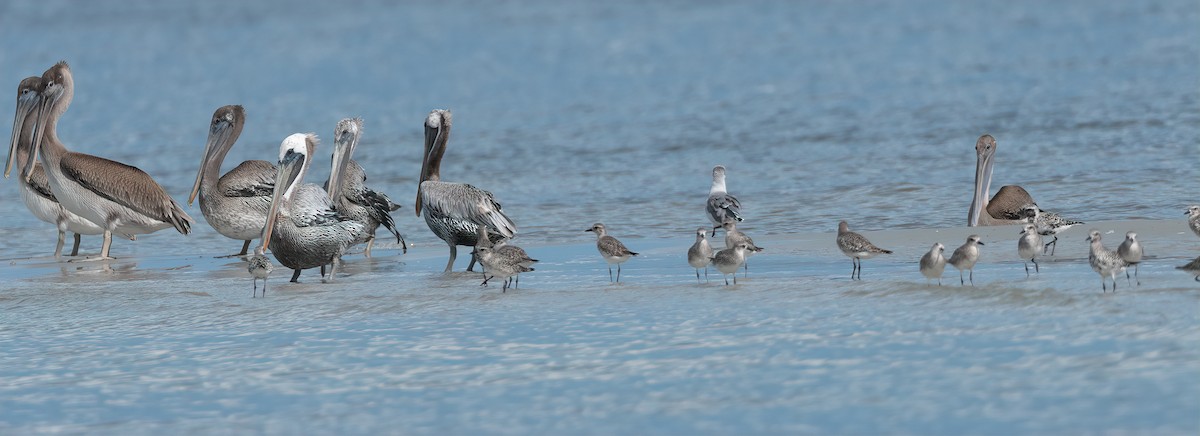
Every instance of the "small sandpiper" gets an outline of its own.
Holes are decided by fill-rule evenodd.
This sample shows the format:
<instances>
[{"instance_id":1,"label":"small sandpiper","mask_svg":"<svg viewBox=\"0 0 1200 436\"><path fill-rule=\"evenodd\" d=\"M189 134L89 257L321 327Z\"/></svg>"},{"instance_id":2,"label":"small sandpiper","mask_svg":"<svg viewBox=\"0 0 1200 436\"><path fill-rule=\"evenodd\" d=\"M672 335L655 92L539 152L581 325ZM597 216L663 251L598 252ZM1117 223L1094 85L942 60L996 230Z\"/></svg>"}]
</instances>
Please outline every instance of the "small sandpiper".
<instances>
[{"instance_id":1,"label":"small sandpiper","mask_svg":"<svg viewBox=\"0 0 1200 436\"><path fill-rule=\"evenodd\" d=\"M747 248L744 254L745 259L756 253L764 250L764 248L757 246L749 236L737 229L734 220L727 217L721 226L726 231L725 244L725 248L733 247L741 243L747 244ZM748 277L748 262L743 261L744 277Z\"/></svg>"},{"instance_id":2,"label":"small sandpiper","mask_svg":"<svg viewBox=\"0 0 1200 436\"><path fill-rule=\"evenodd\" d=\"M504 279L502 292L506 292L513 280L519 273L535 271L533 268L523 265L523 263L536 260L530 259L526 256L520 256L516 251L510 250L506 253L500 252L503 247L483 246L476 246L476 253L485 270L485 278L480 286L486 286L490 279L499 277ZM514 247L507 244L505 247Z\"/></svg>"},{"instance_id":3,"label":"small sandpiper","mask_svg":"<svg viewBox=\"0 0 1200 436\"><path fill-rule=\"evenodd\" d=\"M700 270L704 269L704 276L706 283L708 280L708 267L712 260L714 252L706 237L708 229L704 227L701 227L696 230L696 241L689 249L687 254L688 258L688 263L695 269L697 280L700 281Z\"/></svg>"},{"instance_id":4,"label":"small sandpiper","mask_svg":"<svg viewBox=\"0 0 1200 436\"><path fill-rule=\"evenodd\" d=\"M1054 239L1046 243L1043 248L1043 254L1045 254L1046 249L1050 249L1050 255L1053 256L1056 250L1057 234L1077 225L1085 222L1065 218L1054 212L1047 212L1040 209L1036 204L1031 203L1025 205L1023 208L1025 219L1036 226L1039 234L1043 236L1052 236Z\"/></svg>"},{"instance_id":5,"label":"small sandpiper","mask_svg":"<svg viewBox=\"0 0 1200 436\"><path fill-rule=\"evenodd\" d=\"M850 231L846 221L840 221L836 241L838 247L844 254L852 259L853 268L851 278L854 279L857 272L857 278L861 281L861 259L869 259L879 254L891 254L892 251L880 248L876 246L860 234Z\"/></svg>"},{"instance_id":6,"label":"small sandpiper","mask_svg":"<svg viewBox=\"0 0 1200 436\"><path fill-rule=\"evenodd\" d=\"M248 260L247 270L253 277L253 286L252 299L257 295L257 280L262 279L264 284L263 291L264 299L267 288L267 279L274 268L272 262L265 254L263 247L260 246L255 249L254 254Z\"/></svg>"},{"instance_id":7,"label":"small sandpiper","mask_svg":"<svg viewBox=\"0 0 1200 436\"><path fill-rule=\"evenodd\" d=\"M1041 236L1037 230L1036 225L1032 224L1025 224L1018 240L1018 255L1023 261L1027 275L1029 277L1028 264L1031 261L1035 266L1035 272L1040 273L1040 268L1035 259L1041 254L1044 249Z\"/></svg>"},{"instance_id":8,"label":"small sandpiper","mask_svg":"<svg viewBox=\"0 0 1200 436\"><path fill-rule=\"evenodd\" d=\"M1105 277L1112 277L1114 287L1113 291L1116 291L1115 279L1117 274L1126 267L1126 263L1116 251L1109 250L1103 247L1101 234L1098 230L1094 229L1090 231L1086 241L1090 242L1089 263L1093 270L1101 276L1102 280L1102 291L1106 291Z\"/></svg>"},{"instance_id":9,"label":"small sandpiper","mask_svg":"<svg viewBox=\"0 0 1200 436\"><path fill-rule=\"evenodd\" d=\"M945 248L943 244L939 243L934 243L930 251L923 255L919 262L920 272L928 279L937 279L940 287L942 285L941 280L947 261L944 256L944 252Z\"/></svg>"},{"instance_id":10,"label":"small sandpiper","mask_svg":"<svg viewBox=\"0 0 1200 436\"><path fill-rule=\"evenodd\" d=\"M606 227L601 223L596 223L590 228L583 231L588 232L594 232L597 236L597 248L600 253L609 266L610 282L613 282L612 271L612 265L616 264L618 268L617 271L616 282L619 282L621 270L621 263L627 261L631 257L639 254L631 251L616 238L606 234Z\"/></svg>"},{"instance_id":11,"label":"small sandpiper","mask_svg":"<svg viewBox=\"0 0 1200 436\"><path fill-rule=\"evenodd\" d=\"M978 246L986 245L980 241L980 235L970 235L964 244L955 250L948 262L950 264L960 271L960 285L966 285L961 271L966 270L970 271L970 281L973 286L973 268L980 257L981 251Z\"/></svg>"},{"instance_id":12,"label":"small sandpiper","mask_svg":"<svg viewBox=\"0 0 1200 436\"><path fill-rule=\"evenodd\" d=\"M1192 205L1185 212L1186 215L1188 215L1188 224L1193 233L1200 237L1200 205Z\"/></svg>"},{"instance_id":13,"label":"small sandpiper","mask_svg":"<svg viewBox=\"0 0 1200 436\"><path fill-rule=\"evenodd\" d=\"M722 273L725 278L726 285L729 285L728 275L732 273L734 280L736 286L736 271L745 260L745 254L749 247L744 243L739 243L731 248L727 248L717 252L712 261L713 265Z\"/></svg>"},{"instance_id":14,"label":"small sandpiper","mask_svg":"<svg viewBox=\"0 0 1200 436\"><path fill-rule=\"evenodd\" d=\"M532 265L540 261L531 258L523 248L508 243L508 239L501 239L499 242L493 243L486 226L478 226L478 237L476 247L476 251L481 247L493 248L493 254L501 258L508 259L508 262L514 262L533 271ZM513 278L511 287L519 287L519 273L528 271L517 271L517 273ZM485 265L484 276L484 285L489 280L489 275Z\"/></svg>"},{"instance_id":15,"label":"small sandpiper","mask_svg":"<svg viewBox=\"0 0 1200 436\"><path fill-rule=\"evenodd\" d=\"M1127 231L1125 239L1117 249L1117 253L1127 265L1136 267L1133 278L1140 287L1140 280L1138 277L1138 266L1142 260L1143 254L1143 247L1137 239L1137 234L1132 231ZM1127 284L1130 280L1130 276L1126 268Z\"/></svg>"},{"instance_id":16,"label":"small sandpiper","mask_svg":"<svg viewBox=\"0 0 1200 436\"><path fill-rule=\"evenodd\" d=\"M1191 274L1194 276L1196 281L1200 282L1200 257L1197 258L1186 264L1181 266L1177 266L1176 269L1182 270Z\"/></svg>"}]
</instances>

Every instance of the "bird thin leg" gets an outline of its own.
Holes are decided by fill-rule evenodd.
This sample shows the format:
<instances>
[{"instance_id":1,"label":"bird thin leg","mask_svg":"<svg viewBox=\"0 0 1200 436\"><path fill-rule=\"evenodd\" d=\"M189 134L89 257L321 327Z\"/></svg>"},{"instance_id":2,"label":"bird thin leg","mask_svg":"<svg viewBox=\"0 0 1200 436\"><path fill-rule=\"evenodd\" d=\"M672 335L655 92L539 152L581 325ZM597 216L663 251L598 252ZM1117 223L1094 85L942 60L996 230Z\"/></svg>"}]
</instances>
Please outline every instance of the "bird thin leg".
<instances>
[{"instance_id":1,"label":"bird thin leg","mask_svg":"<svg viewBox=\"0 0 1200 436\"><path fill-rule=\"evenodd\" d=\"M1027 274L1027 278L1030 274L1028 270L1028 264L1027 262L1023 262L1025 270Z\"/></svg>"},{"instance_id":2,"label":"bird thin leg","mask_svg":"<svg viewBox=\"0 0 1200 436\"><path fill-rule=\"evenodd\" d=\"M457 250L455 245L451 243L449 246L450 250L450 256L447 264L443 272L451 272L457 254Z\"/></svg>"},{"instance_id":3,"label":"bird thin leg","mask_svg":"<svg viewBox=\"0 0 1200 436\"><path fill-rule=\"evenodd\" d=\"M245 240L242 248L239 253L214 257L217 258L225 258L238 257L242 257L247 256L248 248L252 241L250 240Z\"/></svg>"},{"instance_id":4,"label":"bird thin leg","mask_svg":"<svg viewBox=\"0 0 1200 436\"><path fill-rule=\"evenodd\" d=\"M854 280L856 272L857 272L858 266L856 258L852 258L852 272L851 279Z\"/></svg>"},{"instance_id":5,"label":"bird thin leg","mask_svg":"<svg viewBox=\"0 0 1200 436\"><path fill-rule=\"evenodd\" d=\"M717 229L721 228L721 226L714 226L712 230L711 237L715 237Z\"/></svg>"},{"instance_id":6,"label":"bird thin leg","mask_svg":"<svg viewBox=\"0 0 1200 436\"><path fill-rule=\"evenodd\" d=\"M1054 251L1056 248L1056 243L1058 239L1057 236L1054 236L1054 239L1044 245L1043 254L1045 254L1046 248L1051 247L1051 251L1050 255L1052 256L1054 255Z\"/></svg>"},{"instance_id":7,"label":"bird thin leg","mask_svg":"<svg viewBox=\"0 0 1200 436\"><path fill-rule=\"evenodd\" d=\"M1032 263L1035 265L1035 273L1041 274L1040 273L1040 268L1038 264L1037 263L1035 258L1031 258Z\"/></svg>"},{"instance_id":8,"label":"bird thin leg","mask_svg":"<svg viewBox=\"0 0 1200 436\"><path fill-rule=\"evenodd\" d=\"M257 277L256 277L252 279L253 284L252 287L252 298L255 298L257 295Z\"/></svg>"},{"instance_id":9,"label":"bird thin leg","mask_svg":"<svg viewBox=\"0 0 1200 436\"><path fill-rule=\"evenodd\" d=\"M973 281L973 269L971 269L969 273L969 280L972 285L973 286L974 286Z\"/></svg>"},{"instance_id":10,"label":"bird thin leg","mask_svg":"<svg viewBox=\"0 0 1200 436\"><path fill-rule=\"evenodd\" d=\"M744 277L748 277L748 262L744 261L743 260Z\"/></svg>"},{"instance_id":11,"label":"bird thin leg","mask_svg":"<svg viewBox=\"0 0 1200 436\"><path fill-rule=\"evenodd\" d=\"M609 265L608 269L610 276L610 284L613 280L613 277L611 265Z\"/></svg>"},{"instance_id":12,"label":"bird thin leg","mask_svg":"<svg viewBox=\"0 0 1200 436\"><path fill-rule=\"evenodd\" d=\"M616 281L619 283L620 279L621 271L621 266L622 265L618 264L617 275ZM736 283L736 279L735 277L735 281Z\"/></svg>"},{"instance_id":13,"label":"bird thin leg","mask_svg":"<svg viewBox=\"0 0 1200 436\"><path fill-rule=\"evenodd\" d=\"M326 275L326 267L327 266L323 265L320 268L320 273L322 278L324 278Z\"/></svg>"},{"instance_id":14,"label":"bird thin leg","mask_svg":"<svg viewBox=\"0 0 1200 436\"><path fill-rule=\"evenodd\" d=\"M81 236L79 233L75 233L73 237L74 241L71 253L71 257L78 256L78 253L81 241Z\"/></svg>"},{"instance_id":15,"label":"bird thin leg","mask_svg":"<svg viewBox=\"0 0 1200 436\"><path fill-rule=\"evenodd\" d=\"M374 240L375 240L374 236L371 236L367 241L366 246L364 250L364 256L368 258L372 257L371 256L371 249L373 245Z\"/></svg>"},{"instance_id":16,"label":"bird thin leg","mask_svg":"<svg viewBox=\"0 0 1200 436\"><path fill-rule=\"evenodd\" d=\"M477 253L473 250L471 254L471 260L467 269L467 271L473 272L475 270L473 269L476 264L477 260Z\"/></svg>"},{"instance_id":17,"label":"bird thin leg","mask_svg":"<svg viewBox=\"0 0 1200 436\"><path fill-rule=\"evenodd\" d=\"M509 286L512 279L511 277L504 281L504 283L502 287L502 293L505 293Z\"/></svg>"},{"instance_id":18,"label":"bird thin leg","mask_svg":"<svg viewBox=\"0 0 1200 436\"><path fill-rule=\"evenodd\" d=\"M489 281L491 277L490 277L485 274L484 275L484 279L480 286L484 286L484 287L488 286L488 281Z\"/></svg>"},{"instance_id":19,"label":"bird thin leg","mask_svg":"<svg viewBox=\"0 0 1200 436\"><path fill-rule=\"evenodd\" d=\"M960 286L965 286L965 283L964 278L962 274L962 272L960 269Z\"/></svg>"},{"instance_id":20,"label":"bird thin leg","mask_svg":"<svg viewBox=\"0 0 1200 436\"><path fill-rule=\"evenodd\" d=\"M62 249L65 242L65 232L60 230L58 233L58 238L56 248L54 255L55 259L61 259Z\"/></svg>"},{"instance_id":21,"label":"bird thin leg","mask_svg":"<svg viewBox=\"0 0 1200 436\"><path fill-rule=\"evenodd\" d=\"M1137 285L1140 286L1140 279L1138 276L1138 271L1140 263L1138 264L1134 264L1135 268L1134 278Z\"/></svg>"},{"instance_id":22,"label":"bird thin leg","mask_svg":"<svg viewBox=\"0 0 1200 436\"><path fill-rule=\"evenodd\" d=\"M708 266L706 265L704 269L704 274L706 284L707 283L709 282L708 271Z\"/></svg>"},{"instance_id":23,"label":"bird thin leg","mask_svg":"<svg viewBox=\"0 0 1200 436\"><path fill-rule=\"evenodd\" d=\"M700 276L699 269L695 269L695 272L698 283L700 280Z\"/></svg>"},{"instance_id":24,"label":"bird thin leg","mask_svg":"<svg viewBox=\"0 0 1200 436\"><path fill-rule=\"evenodd\" d=\"M298 283L298 279L300 275L301 271L300 269L295 269L291 278L290 282L297 283Z\"/></svg>"},{"instance_id":25,"label":"bird thin leg","mask_svg":"<svg viewBox=\"0 0 1200 436\"><path fill-rule=\"evenodd\" d=\"M264 298L267 291L267 278L263 278L264 286L263 290L263 294L262 294Z\"/></svg>"},{"instance_id":26,"label":"bird thin leg","mask_svg":"<svg viewBox=\"0 0 1200 436\"><path fill-rule=\"evenodd\" d=\"M725 285L727 286L729 285L728 276L724 274L723 275L723 276L725 280ZM1198 277L1200 277L1199 275ZM1198 280L1200 280L1199 278Z\"/></svg>"}]
</instances>

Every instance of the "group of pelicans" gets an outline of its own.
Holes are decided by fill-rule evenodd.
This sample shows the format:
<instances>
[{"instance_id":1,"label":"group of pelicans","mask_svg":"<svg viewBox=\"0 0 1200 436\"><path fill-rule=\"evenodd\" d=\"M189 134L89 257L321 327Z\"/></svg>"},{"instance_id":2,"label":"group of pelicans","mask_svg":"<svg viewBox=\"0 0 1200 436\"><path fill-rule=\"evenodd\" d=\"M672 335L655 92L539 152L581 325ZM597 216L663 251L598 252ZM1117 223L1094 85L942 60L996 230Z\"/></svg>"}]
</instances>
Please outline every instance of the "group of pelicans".
<instances>
[{"instance_id":1,"label":"group of pelicans","mask_svg":"<svg viewBox=\"0 0 1200 436\"><path fill-rule=\"evenodd\" d=\"M246 114L241 106L231 105L217 109L211 119L204 155L187 203L198 201L208 223L221 235L243 242L240 252L228 256L247 256L257 295L257 279L265 280L274 267L265 253L269 250L280 264L292 270L293 283L304 269L319 268L324 279L332 282L341 257L349 247L365 243L364 255L369 256L377 228L383 225L407 253L407 245L390 214L401 207L365 184L365 171L351 158L362 134L362 119L343 119L336 124L330 176L323 187L303 181L311 166L318 140L314 134L295 133L281 141L277 163L249 159L221 176L221 164L243 129ZM74 86L71 68L61 61L39 75L20 81L5 178L17 164L21 199L35 216L59 229L55 258L62 256L66 232L75 234L70 256L78 256L81 235L104 235L100 255L71 261L109 260L113 234L129 239L169 227L187 235L194 221L145 171L119 162L68 150L57 135L57 124L73 100ZM519 282L519 274L532 271L536 260L508 241L518 230L491 193L468 184L441 181L440 169L451 127L451 112L434 109L424 120L424 148L415 208L433 233L448 244L450 252L445 271L452 270L459 246L472 247L471 272L477 260L484 268L484 286L493 278L504 279L503 290ZM1035 259L1058 240L1042 244L1042 236L1050 236L1079 223L1042 210L1020 186L1004 186L988 200L996 142L989 134L978 139L974 196L968 216L969 226L1023 224L1017 254L1039 269ZM710 264L727 276L746 267L746 258L763 250L736 227L743 219L740 200L726 191L726 168L716 165L706 209L713 237L719 228L725 231L725 248L716 252L706 239L710 228L700 227L687 257L698 279ZM1092 230L1090 264L1103 277L1115 278L1118 271L1141 261L1141 247L1132 231L1116 252L1103 249L1099 232ZM924 276L939 279L947 262L961 271L971 272L983 243L974 234L946 260L939 242L919 262ZM861 260L892 252L875 246L840 222L836 244L853 262L852 278L861 279ZM610 281L620 281L621 264L636 255L598 223L585 230L597 234L597 248L609 267ZM1191 229L1200 235L1200 205L1189 209ZM1200 258L1181 268L1200 275ZM249 248L255 238L262 242L250 255Z\"/></svg>"}]
</instances>

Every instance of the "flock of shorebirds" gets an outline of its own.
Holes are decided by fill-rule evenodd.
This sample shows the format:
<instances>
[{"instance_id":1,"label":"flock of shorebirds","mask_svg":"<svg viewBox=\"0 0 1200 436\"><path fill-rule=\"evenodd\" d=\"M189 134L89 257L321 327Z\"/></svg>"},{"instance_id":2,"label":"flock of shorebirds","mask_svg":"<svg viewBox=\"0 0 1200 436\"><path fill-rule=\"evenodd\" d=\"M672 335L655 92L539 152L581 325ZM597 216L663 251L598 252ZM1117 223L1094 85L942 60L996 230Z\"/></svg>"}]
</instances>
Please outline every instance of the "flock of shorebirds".
<instances>
[{"instance_id":1,"label":"flock of shorebirds","mask_svg":"<svg viewBox=\"0 0 1200 436\"><path fill-rule=\"evenodd\" d=\"M277 161L247 160L223 175L219 173L225 156L241 134L246 119L242 106L232 105L218 108L212 116L203 157L188 203L198 200L205 219L218 233L244 243L238 253L222 257L245 256L256 296L258 279L265 280L275 267L266 253L293 272L291 281L297 281L302 270L318 267L326 281L333 280L342 255L352 246L365 244L364 254L369 257L377 228L383 225L407 253L407 245L390 214L401 207L367 185L364 169L351 158L362 133L362 119L350 118L339 121L335 129L331 173L324 186L303 182L319 142L315 134L295 133L282 140ZM18 165L21 199L35 216L60 230L54 257L61 258L67 231L75 235L70 256L78 256L81 235L104 235L100 255L71 261L109 260L113 234L129 239L170 227L186 235L194 221L148 174L133 166L67 149L57 136L56 125L73 100L73 75L66 62L59 62L40 75L21 80L5 177L9 177L14 163ZM483 286L496 277L504 280L502 291L519 283L519 274L532 271L536 260L510 242L517 229L490 192L468 184L441 181L440 168L451 127L451 112L434 109L424 120L424 150L415 208L433 233L448 244L450 252L445 271L452 270L459 246L472 247L470 272L477 261L483 266ZM1022 224L1017 255L1039 271L1038 258L1056 246L1058 232L1083 223L1041 210L1026 191L1018 186L1004 186L988 200L996 141L985 134L976 143L977 159L974 196L968 215L968 226ZM699 227L687 257L699 281L711 265L736 284L738 269L749 270L745 259L764 249L736 227L743 219L740 201L726 190L726 167L715 166L705 210L713 227ZM1143 250L1133 231L1115 252L1103 248L1100 232L1092 230L1089 263L1102 278L1102 290L1107 290L1106 278L1112 278L1114 292L1118 273L1133 265L1135 278ZM942 243L935 243L919 262L921 274L940 283L947 262L960 271L960 284L973 283L973 268L984 244L973 234L946 259ZM851 279L861 279L861 260L892 252L878 247L840 222L836 246L853 261ZM595 232L597 249L609 266L610 281L620 282L621 264L638 255L608 233L604 224L598 222L584 231ZM1191 230L1200 236L1200 205L1188 209ZM725 232L725 248L716 252L707 239L721 229ZM1180 268L1200 277L1199 258ZM250 255L249 248L255 238L262 242Z\"/></svg>"}]
</instances>

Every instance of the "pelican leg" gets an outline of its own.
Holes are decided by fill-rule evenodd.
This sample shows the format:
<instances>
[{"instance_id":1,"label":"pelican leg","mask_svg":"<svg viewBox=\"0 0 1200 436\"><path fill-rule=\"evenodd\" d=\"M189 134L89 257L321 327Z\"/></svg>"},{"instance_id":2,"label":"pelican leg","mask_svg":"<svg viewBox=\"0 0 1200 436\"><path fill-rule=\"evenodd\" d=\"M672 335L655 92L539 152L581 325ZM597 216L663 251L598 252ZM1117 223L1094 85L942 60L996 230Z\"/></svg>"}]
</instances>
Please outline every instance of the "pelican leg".
<instances>
[{"instance_id":1,"label":"pelican leg","mask_svg":"<svg viewBox=\"0 0 1200 436\"><path fill-rule=\"evenodd\" d=\"M456 258L457 252L456 246L452 243L449 243L450 247L450 256L447 264L443 272L451 272L454 262Z\"/></svg>"},{"instance_id":2,"label":"pelican leg","mask_svg":"<svg viewBox=\"0 0 1200 436\"><path fill-rule=\"evenodd\" d=\"M471 260L467 269L467 271L472 272L475 270L473 269L476 264L477 260L477 257L473 250L471 257Z\"/></svg>"},{"instance_id":3,"label":"pelican leg","mask_svg":"<svg viewBox=\"0 0 1200 436\"><path fill-rule=\"evenodd\" d=\"M83 259L72 259L68 262L85 261L96 261L111 260L115 259L109 256L109 252L112 241L112 232L106 229L103 234L103 241L101 253L99 256L91 257Z\"/></svg>"},{"instance_id":4,"label":"pelican leg","mask_svg":"<svg viewBox=\"0 0 1200 436\"><path fill-rule=\"evenodd\" d=\"M74 241L72 249L70 256L74 257L79 255L78 253L81 241L81 236L79 233L75 233L73 237Z\"/></svg>"},{"instance_id":5,"label":"pelican leg","mask_svg":"<svg viewBox=\"0 0 1200 436\"><path fill-rule=\"evenodd\" d=\"M297 283L299 284L298 279L301 273L301 269L295 269L291 278L290 282Z\"/></svg>"},{"instance_id":6,"label":"pelican leg","mask_svg":"<svg viewBox=\"0 0 1200 436\"><path fill-rule=\"evenodd\" d=\"M62 249L65 242L65 232L60 230L58 233L58 236L56 248L54 255L55 259L61 259Z\"/></svg>"},{"instance_id":7,"label":"pelican leg","mask_svg":"<svg viewBox=\"0 0 1200 436\"><path fill-rule=\"evenodd\" d=\"M242 248L239 253L213 257L216 258L223 258L242 257L247 256L248 248L252 241L250 240L245 240Z\"/></svg>"},{"instance_id":8,"label":"pelican leg","mask_svg":"<svg viewBox=\"0 0 1200 436\"><path fill-rule=\"evenodd\" d=\"M325 277L326 283L331 283L335 280L335 276L337 268L340 262L340 258L335 257L329 266L329 274Z\"/></svg>"},{"instance_id":9,"label":"pelican leg","mask_svg":"<svg viewBox=\"0 0 1200 436\"><path fill-rule=\"evenodd\" d=\"M371 249L373 245L373 243L375 239L373 235L367 240L366 246L364 250L364 257L370 258L371 256Z\"/></svg>"}]
</instances>

